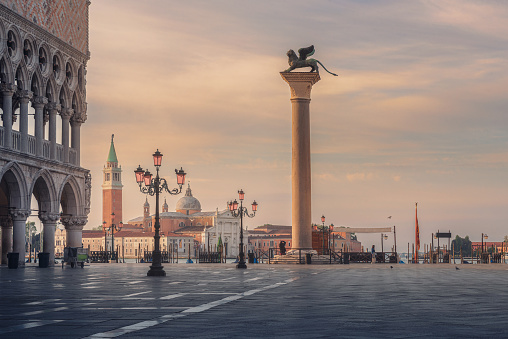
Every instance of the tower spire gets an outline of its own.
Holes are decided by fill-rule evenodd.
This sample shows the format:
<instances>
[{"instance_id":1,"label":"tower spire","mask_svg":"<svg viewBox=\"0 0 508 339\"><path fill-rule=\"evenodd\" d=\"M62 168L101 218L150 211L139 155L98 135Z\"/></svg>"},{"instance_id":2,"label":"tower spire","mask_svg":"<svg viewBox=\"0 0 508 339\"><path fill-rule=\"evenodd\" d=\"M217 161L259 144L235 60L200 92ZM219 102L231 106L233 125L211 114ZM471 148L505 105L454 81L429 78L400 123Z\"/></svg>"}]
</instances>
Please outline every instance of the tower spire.
<instances>
[{"instance_id":1,"label":"tower spire","mask_svg":"<svg viewBox=\"0 0 508 339\"><path fill-rule=\"evenodd\" d=\"M111 139L111 143L109 152L107 160L107 162L111 163L113 162L118 163L118 161L114 145L114 134L112 134Z\"/></svg>"}]
</instances>

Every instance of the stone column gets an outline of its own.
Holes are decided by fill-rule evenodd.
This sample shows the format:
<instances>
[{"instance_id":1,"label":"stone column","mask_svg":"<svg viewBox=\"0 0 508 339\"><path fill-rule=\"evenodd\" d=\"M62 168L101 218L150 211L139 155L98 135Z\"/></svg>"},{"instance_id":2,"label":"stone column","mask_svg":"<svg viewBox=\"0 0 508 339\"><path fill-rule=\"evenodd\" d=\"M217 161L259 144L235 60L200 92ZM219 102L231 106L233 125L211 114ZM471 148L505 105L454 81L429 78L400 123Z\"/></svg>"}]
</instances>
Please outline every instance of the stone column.
<instances>
[{"instance_id":1,"label":"stone column","mask_svg":"<svg viewBox=\"0 0 508 339\"><path fill-rule=\"evenodd\" d=\"M87 222L87 217L62 217L61 219L62 223L65 227L66 231L66 241L67 247L82 247L82 231L83 227Z\"/></svg>"},{"instance_id":2,"label":"stone column","mask_svg":"<svg viewBox=\"0 0 508 339\"><path fill-rule=\"evenodd\" d=\"M62 124L62 134L63 156L63 162L65 163L69 163L69 131L70 119L74 112L74 110L69 108L62 108L61 110Z\"/></svg>"},{"instance_id":3,"label":"stone column","mask_svg":"<svg viewBox=\"0 0 508 339\"><path fill-rule=\"evenodd\" d=\"M76 154L76 161L75 165L80 166L80 130L81 124L85 122L86 120L86 114L82 113L79 113L75 112L71 120L71 147L75 150Z\"/></svg>"},{"instance_id":4,"label":"stone column","mask_svg":"<svg viewBox=\"0 0 508 339\"><path fill-rule=\"evenodd\" d=\"M9 84L0 84L0 91L2 92L3 100L3 107L2 105L3 113L4 141L4 147L11 150L13 146L12 141L12 122L13 124L12 109L13 104L12 100L13 96L16 90L16 86Z\"/></svg>"},{"instance_id":5,"label":"stone column","mask_svg":"<svg viewBox=\"0 0 508 339\"><path fill-rule=\"evenodd\" d=\"M33 95L33 92L26 90L21 90L18 92L20 103L20 121L19 125L20 133L20 152L25 154L28 153L28 105Z\"/></svg>"},{"instance_id":6,"label":"stone column","mask_svg":"<svg viewBox=\"0 0 508 339\"><path fill-rule=\"evenodd\" d=\"M7 253L12 252L13 238L13 229L12 220L10 216L3 216L0 220L2 232L2 236L1 243L2 247L1 260L1 264L8 264L7 257Z\"/></svg>"},{"instance_id":7,"label":"stone column","mask_svg":"<svg viewBox=\"0 0 508 339\"><path fill-rule=\"evenodd\" d=\"M13 253L19 253L19 266L25 266L26 242L26 221L29 215L30 215L30 211L24 210L14 210L11 215L13 222Z\"/></svg>"},{"instance_id":8,"label":"stone column","mask_svg":"<svg viewBox=\"0 0 508 339\"><path fill-rule=\"evenodd\" d=\"M44 129L44 107L48 102L48 98L38 96L33 99L32 105L35 110L35 128L36 150L36 157L43 157L43 151Z\"/></svg>"},{"instance_id":9,"label":"stone column","mask_svg":"<svg viewBox=\"0 0 508 339\"><path fill-rule=\"evenodd\" d=\"M50 159L55 160L57 157L56 152L57 154L56 143L56 117L57 113L61 110L61 106L62 105L51 102L52 103L48 103L47 108L49 112L49 130L50 152Z\"/></svg>"},{"instance_id":10,"label":"stone column","mask_svg":"<svg viewBox=\"0 0 508 339\"><path fill-rule=\"evenodd\" d=\"M55 257L55 236L56 224L59 219L60 215L56 213L39 213L39 217L43 224L43 252L49 253L49 266L53 266Z\"/></svg>"},{"instance_id":11,"label":"stone column","mask_svg":"<svg viewBox=\"0 0 508 339\"><path fill-rule=\"evenodd\" d=\"M312 250L311 202L311 170L310 147L310 97L312 86L321 79L318 73L298 72L281 72L282 78L289 84L291 93L292 113L292 242L291 246L292 250L298 249L305 250Z\"/></svg>"}]
</instances>

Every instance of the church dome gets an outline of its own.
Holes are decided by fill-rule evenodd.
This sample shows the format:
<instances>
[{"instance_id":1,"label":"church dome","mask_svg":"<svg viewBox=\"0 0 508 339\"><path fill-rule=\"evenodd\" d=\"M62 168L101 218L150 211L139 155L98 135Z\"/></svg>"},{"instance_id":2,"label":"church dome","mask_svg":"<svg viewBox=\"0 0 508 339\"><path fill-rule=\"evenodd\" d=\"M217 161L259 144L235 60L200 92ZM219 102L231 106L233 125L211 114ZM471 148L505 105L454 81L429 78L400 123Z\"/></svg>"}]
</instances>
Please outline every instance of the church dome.
<instances>
[{"instance_id":1,"label":"church dome","mask_svg":"<svg viewBox=\"0 0 508 339\"><path fill-rule=\"evenodd\" d=\"M190 214L198 212L201 212L201 205L199 201L199 200L192 196L192 192L189 184L187 189L186 192L185 196L179 199L176 205L176 211L182 213L186 214Z\"/></svg>"}]
</instances>

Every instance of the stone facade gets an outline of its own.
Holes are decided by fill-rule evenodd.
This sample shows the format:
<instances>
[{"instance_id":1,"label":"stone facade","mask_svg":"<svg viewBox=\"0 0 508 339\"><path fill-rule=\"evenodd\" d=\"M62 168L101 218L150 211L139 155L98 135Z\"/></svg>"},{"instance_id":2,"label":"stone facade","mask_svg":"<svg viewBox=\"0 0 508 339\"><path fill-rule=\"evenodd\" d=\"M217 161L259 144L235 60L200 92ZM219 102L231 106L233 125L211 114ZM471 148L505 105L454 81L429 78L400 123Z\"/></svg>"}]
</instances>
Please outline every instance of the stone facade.
<instances>
[{"instance_id":1,"label":"stone facade","mask_svg":"<svg viewBox=\"0 0 508 339\"><path fill-rule=\"evenodd\" d=\"M2 230L2 264L6 263L8 252L20 253L19 264L24 266L25 246L25 223L29 215L37 215L43 224L44 240L43 251L50 253L50 265L54 259L56 222L60 219L66 230L66 246L81 247L81 232L90 211L91 177L89 171L80 166L80 127L86 120L86 65L89 58L88 45L88 1L81 0L61 1L41 0L7 1L0 1L0 107L2 111L2 124L0 131L0 219ZM61 124L61 144L57 144L57 124ZM29 130L29 119L33 119L33 132ZM38 203L32 207L32 195Z\"/></svg>"}]
</instances>

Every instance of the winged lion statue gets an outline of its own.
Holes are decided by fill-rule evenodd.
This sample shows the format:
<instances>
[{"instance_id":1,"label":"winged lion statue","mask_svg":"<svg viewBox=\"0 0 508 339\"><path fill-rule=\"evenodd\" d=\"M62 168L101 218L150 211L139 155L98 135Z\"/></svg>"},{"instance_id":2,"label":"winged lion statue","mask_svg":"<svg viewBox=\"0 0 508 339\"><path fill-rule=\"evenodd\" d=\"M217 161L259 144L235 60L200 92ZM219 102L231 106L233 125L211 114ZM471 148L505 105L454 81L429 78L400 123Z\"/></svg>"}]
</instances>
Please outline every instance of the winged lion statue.
<instances>
[{"instance_id":1,"label":"winged lion statue","mask_svg":"<svg viewBox=\"0 0 508 339\"><path fill-rule=\"evenodd\" d=\"M301 48L298 51L299 57L297 57L296 53L291 49L286 53L288 57L289 68L282 72L290 72L296 68L311 67L311 72L315 72L319 73L318 64L322 66L325 71L335 76L339 76L338 75L327 70L326 68L319 60L311 58L307 59L307 57L312 56L315 52L314 45L310 45L312 46Z\"/></svg>"}]
</instances>

